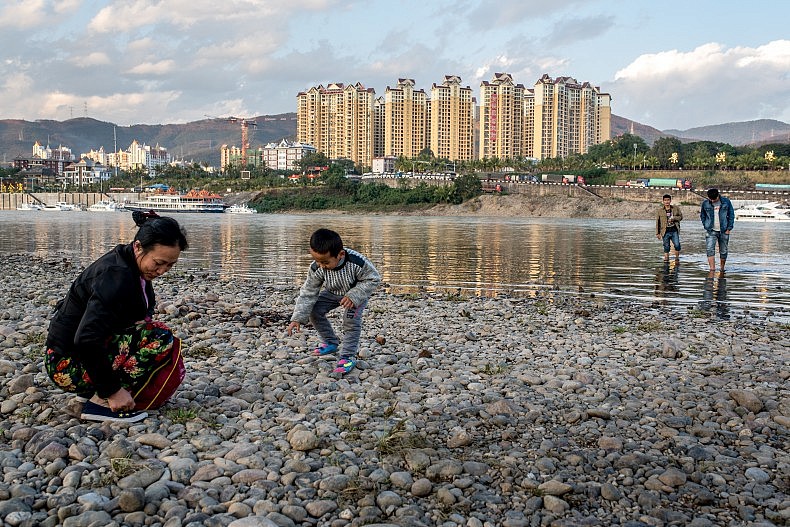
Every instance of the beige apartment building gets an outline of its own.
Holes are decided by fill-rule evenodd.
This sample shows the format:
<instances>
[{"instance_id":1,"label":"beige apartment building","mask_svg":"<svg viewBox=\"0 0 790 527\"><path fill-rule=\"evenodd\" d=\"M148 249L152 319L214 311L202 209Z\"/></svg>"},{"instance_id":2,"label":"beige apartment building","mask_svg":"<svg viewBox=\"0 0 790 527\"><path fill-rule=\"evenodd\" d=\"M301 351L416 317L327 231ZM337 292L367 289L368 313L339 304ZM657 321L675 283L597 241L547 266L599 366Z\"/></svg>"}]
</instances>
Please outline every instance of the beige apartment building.
<instances>
[{"instance_id":1,"label":"beige apartment building","mask_svg":"<svg viewBox=\"0 0 790 527\"><path fill-rule=\"evenodd\" d=\"M472 160L474 156L474 121L476 101L472 94L471 87L461 87L461 77L453 75L447 75L441 84L433 84L431 88L429 121L429 147L436 157L452 160Z\"/></svg>"},{"instance_id":2,"label":"beige apartment building","mask_svg":"<svg viewBox=\"0 0 790 527\"><path fill-rule=\"evenodd\" d=\"M408 158L415 158L427 147L427 134L428 102L425 90L415 90L415 81L411 79L399 79L397 85L393 88L387 87L384 96L384 129L383 133L384 145L384 156L404 156Z\"/></svg>"},{"instance_id":3,"label":"beige apartment building","mask_svg":"<svg viewBox=\"0 0 790 527\"><path fill-rule=\"evenodd\" d=\"M364 167L371 167L373 152L373 119L375 92L372 88L366 88L360 83L347 86L341 83L333 83L326 86L319 85L297 95L297 141L311 145L331 159L347 158Z\"/></svg>"},{"instance_id":4,"label":"beige apartment building","mask_svg":"<svg viewBox=\"0 0 790 527\"><path fill-rule=\"evenodd\" d=\"M526 156L539 159L565 157L570 155L587 153L590 146L604 142L611 138L611 96L594 87L587 82L581 83L570 77L560 77L553 79L545 74L536 82L533 90L528 90L525 100L524 109L527 130L532 130L524 138L524 151Z\"/></svg>"},{"instance_id":5,"label":"beige apartment building","mask_svg":"<svg viewBox=\"0 0 790 527\"><path fill-rule=\"evenodd\" d=\"M385 127L384 123L385 107L384 97L379 97L374 100L373 121L373 160L384 157L385 142L384 137L384 133Z\"/></svg>"},{"instance_id":6,"label":"beige apartment building","mask_svg":"<svg viewBox=\"0 0 790 527\"><path fill-rule=\"evenodd\" d=\"M514 83L511 75L506 73L495 73L491 81L482 81L480 90L479 159L488 159L492 158L507 159L523 156L524 136L524 103L525 89L523 85Z\"/></svg>"}]
</instances>

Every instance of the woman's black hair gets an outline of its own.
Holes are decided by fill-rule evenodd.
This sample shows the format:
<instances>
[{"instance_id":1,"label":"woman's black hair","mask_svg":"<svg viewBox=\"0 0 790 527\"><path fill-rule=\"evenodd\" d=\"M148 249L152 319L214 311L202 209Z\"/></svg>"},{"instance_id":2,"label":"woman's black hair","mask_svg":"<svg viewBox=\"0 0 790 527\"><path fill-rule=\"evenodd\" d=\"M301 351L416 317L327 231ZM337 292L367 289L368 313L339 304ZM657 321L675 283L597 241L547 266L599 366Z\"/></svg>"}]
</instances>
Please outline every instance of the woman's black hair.
<instances>
[{"instance_id":1,"label":"woman's black hair","mask_svg":"<svg viewBox=\"0 0 790 527\"><path fill-rule=\"evenodd\" d=\"M142 248L146 251L150 249L157 244L171 247L178 246L180 250L186 250L188 247L188 243L185 230L178 223L175 219L168 217L162 217L152 210L147 212L135 211L131 214L135 223L139 228L135 236L133 241L139 241Z\"/></svg>"},{"instance_id":2,"label":"woman's black hair","mask_svg":"<svg viewBox=\"0 0 790 527\"><path fill-rule=\"evenodd\" d=\"M324 254L329 253L329 256L336 257L343 248L343 243L340 236L337 232L323 228L322 228L315 231L310 238L310 248L318 254Z\"/></svg>"}]
</instances>

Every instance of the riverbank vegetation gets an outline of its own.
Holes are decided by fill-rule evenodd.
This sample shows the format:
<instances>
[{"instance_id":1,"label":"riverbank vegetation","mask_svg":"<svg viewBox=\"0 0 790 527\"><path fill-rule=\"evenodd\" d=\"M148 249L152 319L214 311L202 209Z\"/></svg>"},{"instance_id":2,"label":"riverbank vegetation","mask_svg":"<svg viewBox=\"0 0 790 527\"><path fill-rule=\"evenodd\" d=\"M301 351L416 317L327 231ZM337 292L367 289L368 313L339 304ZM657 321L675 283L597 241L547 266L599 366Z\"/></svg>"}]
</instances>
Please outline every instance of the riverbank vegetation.
<instances>
[{"instance_id":1,"label":"riverbank vegetation","mask_svg":"<svg viewBox=\"0 0 790 527\"><path fill-rule=\"evenodd\" d=\"M455 178L450 184L431 186L424 182L411 186L406 178L403 185L394 188L381 183L363 183L347 178L343 172L331 168L321 178L320 185L304 181L295 187L261 192L250 204L261 212L277 212L285 210L343 210L355 212L388 212L396 210L410 211L427 208L439 204L459 204L481 194L481 182L475 175L465 175Z\"/></svg>"}]
</instances>

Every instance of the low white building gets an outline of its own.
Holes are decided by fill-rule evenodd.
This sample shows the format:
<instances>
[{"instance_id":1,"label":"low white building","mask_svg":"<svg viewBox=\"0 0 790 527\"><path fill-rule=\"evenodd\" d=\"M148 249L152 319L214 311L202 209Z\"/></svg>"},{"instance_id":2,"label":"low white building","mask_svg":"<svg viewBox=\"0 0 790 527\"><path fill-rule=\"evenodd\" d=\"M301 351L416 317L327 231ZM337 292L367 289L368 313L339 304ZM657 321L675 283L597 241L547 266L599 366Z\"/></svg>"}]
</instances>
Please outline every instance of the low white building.
<instances>
[{"instance_id":1,"label":"low white building","mask_svg":"<svg viewBox=\"0 0 790 527\"><path fill-rule=\"evenodd\" d=\"M316 152L316 148L308 144L283 139L278 143L268 143L262 150L262 158L266 167L277 170L297 170L298 168L296 164L304 155Z\"/></svg>"},{"instance_id":2,"label":"low white building","mask_svg":"<svg viewBox=\"0 0 790 527\"><path fill-rule=\"evenodd\" d=\"M110 178L111 172L107 166L86 158L82 158L79 162L70 164L64 169L63 176L63 180L64 184L78 187L106 181Z\"/></svg>"},{"instance_id":3,"label":"low white building","mask_svg":"<svg viewBox=\"0 0 790 527\"><path fill-rule=\"evenodd\" d=\"M380 174L393 173L395 170L396 156L384 156L382 157L374 157L372 161L372 172L375 174Z\"/></svg>"}]
</instances>

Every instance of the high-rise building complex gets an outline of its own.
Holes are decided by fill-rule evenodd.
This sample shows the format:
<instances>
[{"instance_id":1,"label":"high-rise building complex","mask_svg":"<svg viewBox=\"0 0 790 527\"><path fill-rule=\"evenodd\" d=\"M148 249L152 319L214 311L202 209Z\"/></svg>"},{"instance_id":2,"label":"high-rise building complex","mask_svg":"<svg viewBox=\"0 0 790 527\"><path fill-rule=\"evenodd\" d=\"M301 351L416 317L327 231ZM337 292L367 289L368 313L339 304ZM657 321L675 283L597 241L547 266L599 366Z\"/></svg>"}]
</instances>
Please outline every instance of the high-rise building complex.
<instances>
[{"instance_id":1,"label":"high-rise building complex","mask_svg":"<svg viewBox=\"0 0 790 527\"><path fill-rule=\"evenodd\" d=\"M311 145L331 159L351 159L356 164L369 167L372 161L373 151L373 115L375 91L359 83L346 86L341 83L333 83L325 87L319 85L297 95L297 126L296 141Z\"/></svg>"},{"instance_id":2,"label":"high-rise building complex","mask_svg":"<svg viewBox=\"0 0 790 527\"><path fill-rule=\"evenodd\" d=\"M428 147L436 157L451 160L534 158L563 157L577 153L586 153L590 147L611 138L611 96L586 82L581 83L570 77L551 78L544 74L530 90L518 83L507 73L495 73L492 80L480 83L479 141L475 152L474 132L478 111L471 88L462 86L460 77L447 74L441 84L433 84L429 93L416 88L414 79L399 79L395 87L387 87L383 97L376 98L374 90L360 84L346 85L339 83L313 87L297 95L297 142L311 145L331 159L348 158L364 168L371 167L373 157L416 157Z\"/></svg>"}]
</instances>

